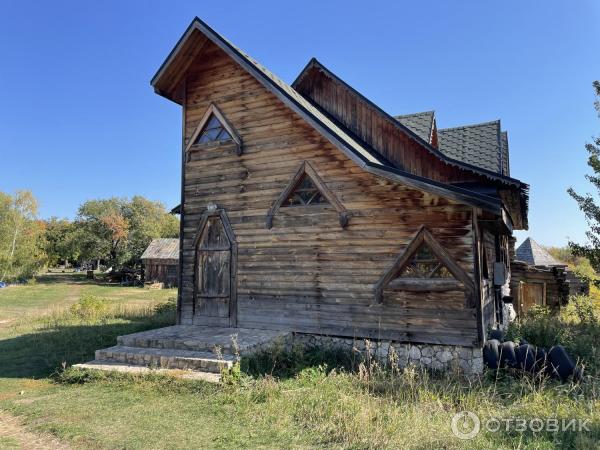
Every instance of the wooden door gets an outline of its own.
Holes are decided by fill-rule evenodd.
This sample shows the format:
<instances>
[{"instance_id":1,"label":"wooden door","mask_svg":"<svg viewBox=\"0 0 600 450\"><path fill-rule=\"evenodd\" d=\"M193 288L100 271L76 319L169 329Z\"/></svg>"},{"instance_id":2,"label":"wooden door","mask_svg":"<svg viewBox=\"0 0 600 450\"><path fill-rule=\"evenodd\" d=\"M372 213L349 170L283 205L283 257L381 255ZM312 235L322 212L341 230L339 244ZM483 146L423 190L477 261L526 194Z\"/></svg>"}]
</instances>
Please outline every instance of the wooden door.
<instances>
[{"instance_id":1,"label":"wooden door","mask_svg":"<svg viewBox=\"0 0 600 450\"><path fill-rule=\"evenodd\" d=\"M205 225L197 245L196 266L196 314L206 317L230 318L231 314L232 270L232 244L227 234L220 216L216 215L207 218Z\"/></svg>"},{"instance_id":2,"label":"wooden door","mask_svg":"<svg viewBox=\"0 0 600 450\"><path fill-rule=\"evenodd\" d=\"M534 305L545 305L545 283L535 283L521 282L521 290L520 313L525 313Z\"/></svg>"}]
</instances>

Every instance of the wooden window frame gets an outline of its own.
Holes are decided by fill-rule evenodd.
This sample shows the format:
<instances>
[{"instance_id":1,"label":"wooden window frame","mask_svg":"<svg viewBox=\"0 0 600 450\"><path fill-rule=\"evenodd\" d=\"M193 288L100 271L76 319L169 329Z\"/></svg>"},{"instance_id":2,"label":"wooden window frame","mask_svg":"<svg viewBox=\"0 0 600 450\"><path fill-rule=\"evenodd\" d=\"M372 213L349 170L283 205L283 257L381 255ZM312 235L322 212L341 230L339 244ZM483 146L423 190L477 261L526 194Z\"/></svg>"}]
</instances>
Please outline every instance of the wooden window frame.
<instances>
[{"instance_id":1,"label":"wooden window frame","mask_svg":"<svg viewBox=\"0 0 600 450\"><path fill-rule=\"evenodd\" d=\"M310 178L323 197L325 197L332 207L337 211L340 225L344 229L348 223L348 213L346 209L337 198L325 184L316 171L308 161L303 161L298 168L291 179L276 200L267 213L266 220L266 228L270 230L273 226L273 218L287 199L305 176ZM309 208L323 206L318 203L313 205L302 206Z\"/></svg>"},{"instance_id":2,"label":"wooden window frame","mask_svg":"<svg viewBox=\"0 0 600 450\"><path fill-rule=\"evenodd\" d=\"M205 126L213 115L219 120L223 127L229 134L232 142L235 146L237 155L241 156L243 149L242 140L240 136L231 124L225 117L214 103L211 103L205 112L202 118L193 133L186 147L185 151L186 156L190 150L194 148L199 148L210 147L219 144L224 145L232 143L229 140L225 141L217 141L202 143L194 143L202 132Z\"/></svg>"},{"instance_id":3,"label":"wooden window frame","mask_svg":"<svg viewBox=\"0 0 600 450\"><path fill-rule=\"evenodd\" d=\"M194 273L193 277L194 281L193 290L193 317L196 313L196 305L198 293L198 274L197 276L198 263L199 243L207 223L210 218L219 217L230 243L231 258L230 265L230 275L231 281L229 297L230 303L230 326L234 327L237 326L237 267L238 245L234 232L227 215L224 209L218 208L215 204L210 203L202 215L193 241L194 257Z\"/></svg>"},{"instance_id":4,"label":"wooden window frame","mask_svg":"<svg viewBox=\"0 0 600 450\"><path fill-rule=\"evenodd\" d=\"M466 290L466 307L475 307L475 286L468 274L452 257L442 246L428 229L423 225L401 253L396 258L391 266L375 285L375 299L378 304L383 303L383 292L386 288L416 292L429 291ZM453 276L455 280L444 279L422 278L405 279L397 278L403 269L422 244L427 244L434 254Z\"/></svg>"}]
</instances>

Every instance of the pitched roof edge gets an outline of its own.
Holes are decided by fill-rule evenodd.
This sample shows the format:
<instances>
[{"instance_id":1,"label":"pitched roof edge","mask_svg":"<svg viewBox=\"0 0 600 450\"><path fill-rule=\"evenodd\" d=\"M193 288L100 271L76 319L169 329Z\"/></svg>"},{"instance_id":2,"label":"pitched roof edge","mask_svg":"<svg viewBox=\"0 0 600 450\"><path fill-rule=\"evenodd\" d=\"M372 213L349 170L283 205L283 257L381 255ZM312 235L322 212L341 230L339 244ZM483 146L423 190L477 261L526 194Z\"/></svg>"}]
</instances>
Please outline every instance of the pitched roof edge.
<instances>
[{"instance_id":1,"label":"pitched roof edge","mask_svg":"<svg viewBox=\"0 0 600 450\"><path fill-rule=\"evenodd\" d=\"M500 128L500 119L496 119L496 120L489 121L473 124L464 125L452 127L442 128L439 129L438 132L442 132L448 130L454 130L471 128L478 127L486 125L498 124Z\"/></svg>"},{"instance_id":2,"label":"pitched roof edge","mask_svg":"<svg viewBox=\"0 0 600 450\"><path fill-rule=\"evenodd\" d=\"M294 90L297 85L306 75L311 68L316 67L341 84L360 98L394 124L410 138L414 140L423 146L430 152L442 160L448 163L459 167L505 183L516 185L519 187L528 185L517 179L475 166L447 156L427 142L380 107L347 83L326 67L314 57L313 57L291 85Z\"/></svg>"},{"instance_id":3,"label":"pitched roof edge","mask_svg":"<svg viewBox=\"0 0 600 450\"><path fill-rule=\"evenodd\" d=\"M424 191L461 202L484 209L493 213L500 214L502 210L502 203L499 199L475 192L458 186L450 185L412 174L395 168L384 166L379 166L368 163L364 169L369 173L401 183L413 188L417 188Z\"/></svg>"},{"instance_id":4,"label":"pitched roof edge","mask_svg":"<svg viewBox=\"0 0 600 450\"><path fill-rule=\"evenodd\" d=\"M334 145L341 150L360 167L372 174L393 180L435 194L489 210L496 213L501 212L501 202L497 199L454 186L411 174L395 168L384 165L376 155L372 155L369 150L356 143L370 158L365 157L341 136L294 98L251 61L237 48L197 17L192 22L151 81L153 87L173 59L177 56L177 52L185 40L196 29L206 36L255 77L258 81L287 105L294 110ZM297 95L310 104L309 100L295 91ZM513 181L523 184L518 179ZM313 57L314 63L319 62ZM420 142L426 142L418 137Z\"/></svg>"}]
</instances>

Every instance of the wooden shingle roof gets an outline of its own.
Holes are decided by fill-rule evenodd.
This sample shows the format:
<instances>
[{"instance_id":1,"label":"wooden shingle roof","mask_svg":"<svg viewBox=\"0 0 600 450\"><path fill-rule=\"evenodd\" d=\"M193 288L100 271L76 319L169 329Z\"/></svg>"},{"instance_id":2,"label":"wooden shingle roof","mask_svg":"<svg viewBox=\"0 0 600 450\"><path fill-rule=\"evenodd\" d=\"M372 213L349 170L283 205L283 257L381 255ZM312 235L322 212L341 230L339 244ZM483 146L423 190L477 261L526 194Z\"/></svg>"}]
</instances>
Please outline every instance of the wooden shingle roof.
<instances>
[{"instance_id":1,"label":"wooden shingle roof","mask_svg":"<svg viewBox=\"0 0 600 450\"><path fill-rule=\"evenodd\" d=\"M142 255L140 259L162 259L177 260L179 257L179 238L156 238L158 239L153 239Z\"/></svg>"}]
</instances>

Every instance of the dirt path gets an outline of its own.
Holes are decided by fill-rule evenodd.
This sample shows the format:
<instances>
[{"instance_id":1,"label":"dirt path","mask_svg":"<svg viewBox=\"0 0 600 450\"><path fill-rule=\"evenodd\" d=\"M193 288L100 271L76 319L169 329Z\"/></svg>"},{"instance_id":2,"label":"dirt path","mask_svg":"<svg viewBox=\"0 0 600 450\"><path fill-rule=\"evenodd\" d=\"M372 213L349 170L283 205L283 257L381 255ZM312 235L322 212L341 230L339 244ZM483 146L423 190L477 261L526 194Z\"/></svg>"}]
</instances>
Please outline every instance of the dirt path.
<instances>
[{"instance_id":1,"label":"dirt path","mask_svg":"<svg viewBox=\"0 0 600 450\"><path fill-rule=\"evenodd\" d=\"M69 445L48 434L36 433L28 430L19 419L0 410L0 448L13 448L25 450L56 450L71 449Z\"/></svg>"}]
</instances>

